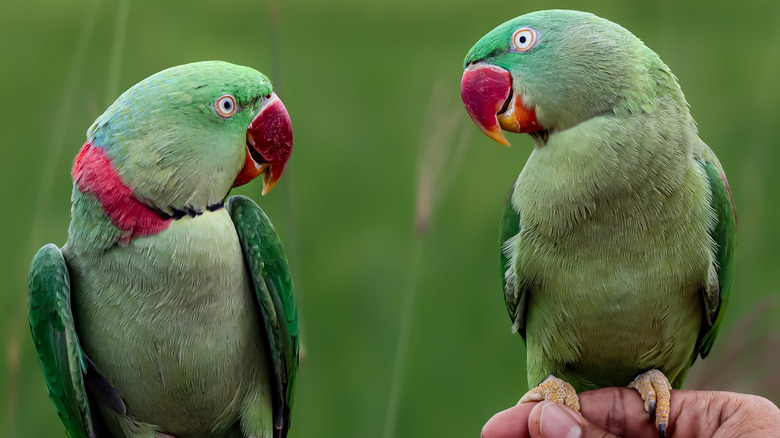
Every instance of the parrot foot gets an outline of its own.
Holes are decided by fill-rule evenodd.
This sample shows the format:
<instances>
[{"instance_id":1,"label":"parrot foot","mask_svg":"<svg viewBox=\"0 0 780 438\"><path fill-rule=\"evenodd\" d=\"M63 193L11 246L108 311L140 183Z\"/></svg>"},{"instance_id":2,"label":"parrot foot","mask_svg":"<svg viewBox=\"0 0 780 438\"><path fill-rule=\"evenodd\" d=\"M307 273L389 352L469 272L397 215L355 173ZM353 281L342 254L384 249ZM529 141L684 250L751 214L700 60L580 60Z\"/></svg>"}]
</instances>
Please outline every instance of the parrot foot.
<instances>
[{"instance_id":1,"label":"parrot foot","mask_svg":"<svg viewBox=\"0 0 780 438\"><path fill-rule=\"evenodd\" d=\"M644 408L650 415L651 421L654 420L659 432L659 438L665 438L669 421L671 385L665 375L660 370L652 369L640 375L633 381L628 386L637 390L644 401Z\"/></svg>"},{"instance_id":2,"label":"parrot foot","mask_svg":"<svg viewBox=\"0 0 780 438\"><path fill-rule=\"evenodd\" d=\"M529 402L547 400L563 404L569 407L578 413L580 412L579 400L576 392L572 385L558 378L551 375L536 387L530 390L519 400L518 404Z\"/></svg>"}]
</instances>

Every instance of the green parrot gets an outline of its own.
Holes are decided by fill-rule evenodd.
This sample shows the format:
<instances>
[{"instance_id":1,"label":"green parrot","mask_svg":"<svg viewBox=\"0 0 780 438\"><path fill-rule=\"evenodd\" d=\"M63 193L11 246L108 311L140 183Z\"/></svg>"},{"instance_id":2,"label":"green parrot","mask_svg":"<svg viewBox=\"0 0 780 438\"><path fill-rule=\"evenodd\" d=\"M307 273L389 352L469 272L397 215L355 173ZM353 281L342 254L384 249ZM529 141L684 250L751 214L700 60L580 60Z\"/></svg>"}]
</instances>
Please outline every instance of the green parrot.
<instances>
[{"instance_id":1,"label":"green parrot","mask_svg":"<svg viewBox=\"0 0 780 438\"><path fill-rule=\"evenodd\" d=\"M509 145L501 130L532 135L535 147L510 191L500 224L501 266L505 300L513 326L527 345L527 377L530 390L520 401L551 399L579 409L575 391L630 384L640 392L663 437L668 427L669 389L680 388L693 361L709 354L724 315L733 276L736 218L731 192L720 163L710 148L702 141L676 78L658 56L625 28L589 13L561 10L532 12L501 24L478 41L465 57L461 93L467 112L483 132L500 143Z\"/></svg>"},{"instance_id":2,"label":"green parrot","mask_svg":"<svg viewBox=\"0 0 780 438\"><path fill-rule=\"evenodd\" d=\"M153 75L124 92L87 130L87 140L73 163L72 217L67 242L61 249L51 243L40 249L33 260L29 278L29 315L33 340L49 394L69 437L196 438L286 437L289 425L299 350L297 312L291 277L281 243L269 219L251 199L239 195L226 200L230 189L263 175L263 195L279 180L292 150L292 132L288 113L265 76L251 68L215 61L179 65Z\"/></svg>"}]
</instances>

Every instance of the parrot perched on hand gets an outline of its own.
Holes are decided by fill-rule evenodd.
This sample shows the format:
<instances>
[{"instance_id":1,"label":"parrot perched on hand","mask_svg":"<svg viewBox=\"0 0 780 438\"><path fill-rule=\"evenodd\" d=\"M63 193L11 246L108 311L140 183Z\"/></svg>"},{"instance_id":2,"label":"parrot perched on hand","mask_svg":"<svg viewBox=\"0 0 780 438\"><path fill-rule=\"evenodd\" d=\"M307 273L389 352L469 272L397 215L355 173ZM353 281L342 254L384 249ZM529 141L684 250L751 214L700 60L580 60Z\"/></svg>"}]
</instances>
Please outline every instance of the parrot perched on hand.
<instances>
[{"instance_id":1,"label":"parrot perched on hand","mask_svg":"<svg viewBox=\"0 0 780 438\"><path fill-rule=\"evenodd\" d=\"M290 273L281 243L270 221L253 201L239 195L226 199L230 189L263 175L263 195L279 180L291 153L292 133L289 115L266 77L254 69L210 60L174 67L150 76L125 92L93 123L73 166L72 216L66 244L60 249L52 243L41 248L34 258L29 277L29 314L33 339L50 397L70 437L183 438L286 437L289 426L294 382L298 366L298 323Z\"/></svg>"},{"instance_id":2,"label":"parrot perched on hand","mask_svg":"<svg viewBox=\"0 0 780 438\"><path fill-rule=\"evenodd\" d=\"M736 218L731 192L720 163L710 148L701 140L678 81L658 56L625 28L589 13L561 10L532 12L501 24L478 41L465 58L461 93L467 112L482 131L497 142L509 145L501 130L532 135L535 147L509 193L501 221L501 265L505 299L513 325L527 345L527 376L530 389L520 402L545 399L563 402L578 411L577 391L629 384L638 390L663 437L669 425L669 390L682 387L686 372L698 356L708 356L723 318L733 276Z\"/></svg>"}]
</instances>

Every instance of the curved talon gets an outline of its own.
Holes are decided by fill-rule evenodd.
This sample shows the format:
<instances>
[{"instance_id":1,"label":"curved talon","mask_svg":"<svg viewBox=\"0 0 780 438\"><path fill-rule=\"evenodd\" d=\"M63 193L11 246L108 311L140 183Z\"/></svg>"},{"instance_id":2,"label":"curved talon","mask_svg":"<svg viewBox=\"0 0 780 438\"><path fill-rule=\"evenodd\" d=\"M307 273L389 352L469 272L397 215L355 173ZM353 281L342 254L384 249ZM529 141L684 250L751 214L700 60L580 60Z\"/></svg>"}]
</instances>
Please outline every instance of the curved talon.
<instances>
[{"instance_id":1,"label":"curved talon","mask_svg":"<svg viewBox=\"0 0 780 438\"><path fill-rule=\"evenodd\" d=\"M637 390L644 401L644 409L650 414L650 418L656 425L659 431L659 437L665 438L669 421L671 385L665 375L660 370L652 369L640 375L633 381L628 386Z\"/></svg>"}]
</instances>

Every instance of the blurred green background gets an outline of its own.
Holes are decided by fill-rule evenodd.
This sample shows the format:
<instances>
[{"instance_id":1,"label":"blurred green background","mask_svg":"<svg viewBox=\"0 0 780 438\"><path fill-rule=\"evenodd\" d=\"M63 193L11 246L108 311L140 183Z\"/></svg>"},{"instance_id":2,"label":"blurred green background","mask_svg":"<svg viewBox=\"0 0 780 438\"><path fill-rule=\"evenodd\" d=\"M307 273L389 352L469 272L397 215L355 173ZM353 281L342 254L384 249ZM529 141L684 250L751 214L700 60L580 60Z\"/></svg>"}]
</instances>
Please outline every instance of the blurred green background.
<instances>
[{"instance_id":1,"label":"blurred green background","mask_svg":"<svg viewBox=\"0 0 780 438\"><path fill-rule=\"evenodd\" d=\"M600 1L512 2L492 0L279 0L278 38L272 38L268 1L165 1L33 0L1 3L0 10L0 94L7 105L0 107L2 219L0 277L5 279L0 308L3 359L0 363L1 436L6 437L55 437L65 435L47 397L32 347L26 321L26 275L32 255L43 243L65 243L69 219L70 167L90 124L119 93L150 74L173 65L214 58L252 66L272 77L292 117L296 145L287 173L275 190L261 200L259 182L239 191L256 198L277 226L293 265L303 323L306 357L299 376L291 437L380 437L475 436L492 413L514 404L525 389L524 350L520 338L511 334L497 271L497 226L506 192L531 151L531 138L510 135L511 149L501 147L477 132L460 105L459 88L463 56L478 38L503 21L532 10L556 7L588 10L626 26L658 53L678 76L705 141L717 152L728 174L740 219L737 275L726 323L712 357L695 365L688 386L756 392L780 402L778 321L780 306L769 298L779 293L780 229L778 121L780 117L780 5L763 0L723 1ZM427 234L414 233L415 204L418 218L433 214Z\"/></svg>"}]
</instances>

